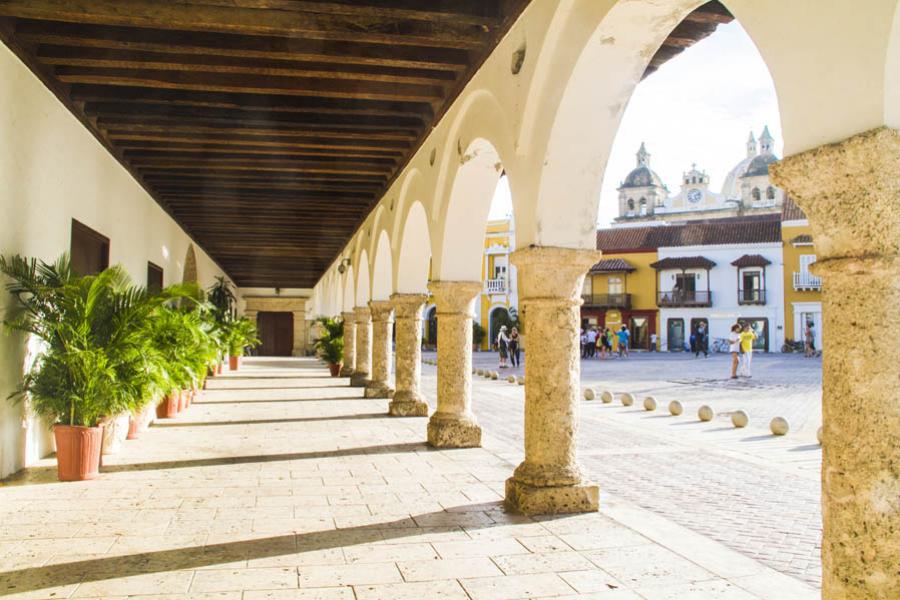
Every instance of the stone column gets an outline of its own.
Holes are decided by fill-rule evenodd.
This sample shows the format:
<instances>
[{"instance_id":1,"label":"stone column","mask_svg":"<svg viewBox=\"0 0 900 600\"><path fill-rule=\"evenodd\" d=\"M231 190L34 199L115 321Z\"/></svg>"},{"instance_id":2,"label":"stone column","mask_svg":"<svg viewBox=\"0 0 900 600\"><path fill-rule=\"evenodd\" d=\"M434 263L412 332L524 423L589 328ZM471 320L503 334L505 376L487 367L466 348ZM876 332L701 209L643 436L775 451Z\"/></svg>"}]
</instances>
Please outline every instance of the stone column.
<instances>
[{"instance_id":1,"label":"stone column","mask_svg":"<svg viewBox=\"0 0 900 600\"><path fill-rule=\"evenodd\" d=\"M424 304L427 299L426 294L393 294L391 300L395 315L396 342L395 363L395 376L396 390L389 407L389 414L393 416L428 416L428 405L423 400L420 393L422 326L422 319Z\"/></svg>"},{"instance_id":2,"label":"stone column","mask_svg":"<svg viewBox=\"0 0 900 600\"><path fill-rule=\"evenodd\" d=\"M355 387L364 387L370 382L371 357L371 342L372 328L370 307L355 307L356 339L356 351L354 371L351 377L351 385Z\"/></svg>"},{"instance_id":3,"label":"stone column","mask_svg":"<svg viewBox=\"0 0 900 600\"><path fill-rule=\"evenodd\" d=\"M348 377L353 375L355 367L356 355L356 330L355 313L351 311L341 313L344 324L344 363L340 373L341 377Z\"/></svg>"},{"instance_id":4,"label":"stone column","mask_svg":"<svg viewBox=\"0 0 900 600\"><path fill-rule=\"evenodd\" d=\"M823 277L823 388L822 393L823 427L822 501L823 507L823 599L899 598L900 590L897 568L900 563L900 444L900 350L896 338L900 323L900 131L883 128L852 137L842 142L794 155L771 167L774 182L798 203L809 217L817 258L812 270Z\"/></svg>"},{"instance_id":5,"label":"stone column","mask_svg":"<svg viewBox=\"0 0 900 600\"><path fill-rule=\"evenodd\" d=\"M389 382L390 376L390 370L392 335L392 315L393 307L390 301L369 301L372 320L372 351L371 380L366 384L365 398L391 398L394 391Z\"/></svg>"},{"instance_id":6,"label":"stone column","mask_svg":"<svg viewBox=\"0 0 900 600\"><path fill-rule=\"evenodd\" d=\"M429 288L435 297L437 322L437 353L438 357L437 380L438 392L436 412L430 418L427 429L428 444L437 447L477 447L481 445L481 429L471 411L472 329L474 301L484 285L480 282L464 281L438 281L430 283Z\"/></svg>"},{"instance_id":7,"label":"stone column","mask_svg":"<svg viewBox=\"0 0 900 600\"><path fill-rule=\"evenodd\" d=\"M582 283L587 270L600 259L599 251L546 247L530 247L513 252L510 257L517 269L523 320L529 341L526 358L525 401L525 459L506 483L506 505L511 510L528 514L556 514L594 511L598 509L599 487L584 481L576 456L576 439L580 382L580 312Z\"/></svg>"},{"instance_id":8,"label":"stone column","mask_svg":"<svg viewBox=\"0 0 900 600\"><path fill-rule=\"evenodd\" d=\"M307 347L307 335L305 310L292 310L293 320L293 339L292 356L305 356Z\"/></svg>"}]
</instances>

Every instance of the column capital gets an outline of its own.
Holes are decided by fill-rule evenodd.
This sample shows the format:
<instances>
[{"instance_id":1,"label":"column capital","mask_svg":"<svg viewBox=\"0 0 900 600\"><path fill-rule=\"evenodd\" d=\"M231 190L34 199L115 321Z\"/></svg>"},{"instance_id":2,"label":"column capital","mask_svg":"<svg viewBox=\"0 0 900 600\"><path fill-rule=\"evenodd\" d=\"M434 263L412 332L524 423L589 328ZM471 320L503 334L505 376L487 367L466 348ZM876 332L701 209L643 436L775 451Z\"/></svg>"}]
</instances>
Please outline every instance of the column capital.
<instances>
[{"instance_id":1,"label":"column capital","mask_svg":"<svg viewBox=\"0 0 900 600\"><path fill-rule=\"evenodd\" d=\"M483 289L482 281L431 281L428 286L435 298L438 314L461 314L470 315L473 310L472 302Z\"/></svg>"},{"instance_id":2,"label":"column capital","mask_svg":"<svg viewBox=\"0 0 900 600\"><path fill-rule=\"evenodd\" d=\"M393 310L393 304L388 300L371 300L369 304L372 320L380 322L390 320L391 313Z\"/></svg>"},{"instance_id":3,"label":"column capital","mask_svg":"<svg viewBox=\"0 0 900 600\"><path fill-rule=\"evenodd\" d=\"M428 298L427 294L403 293L405 294L398 293L392 295L390 299L397 318L413 318L420 317L420 312Z\"/></svg>"},{"instance_id":4,"label":"column capital","mask_svg":"<svg viewBox=\"0 0 900 600\"><path fill-rule=\"evenodd\" d=\"M813 232L817 253L820 257L816 264L829 260L856 257L895 257L900 249L900 220L895 217L900 198L900 131L885 126L856 135L845 140L789 156L770 166L772 181L787 192L808 215Z\"/></svg>"},{"instance_id":5,"label":"column capital","mask_svg":"<svg viewBox=\"0 0 900 600\"><path fill-rule=\"evenodd\" d=\"M371 318L371 310L369 306L358 306L354 308L355 322L360 323L368 322Z\"/></svg>"},{"instance_id":6,"label":"column capital","mask_svg":"<svg viewBox=\"0 0 900 600\"><path fill-rule=\"evenodd\" d=\"M555 299L563 297L581 304L581 289L584 273L601 259L602 253L597 250L554 247L530 246L513 252L510 256L512 264L525 273L525 277L519 277L523 300L534 300L542 298ZM534 274L530 278L527 274Z\"/></svg>"},{"instance_id":7,"label":"column capital","mask_svg":"<svg viewBox=\"0 0 900 600\"><path fill-rule=\"evenodd\" d=\"M346 323L355 323L356 316L355 312L351 311L346 311L341 313L342 320Z\"/></svg>"}]
</instances>

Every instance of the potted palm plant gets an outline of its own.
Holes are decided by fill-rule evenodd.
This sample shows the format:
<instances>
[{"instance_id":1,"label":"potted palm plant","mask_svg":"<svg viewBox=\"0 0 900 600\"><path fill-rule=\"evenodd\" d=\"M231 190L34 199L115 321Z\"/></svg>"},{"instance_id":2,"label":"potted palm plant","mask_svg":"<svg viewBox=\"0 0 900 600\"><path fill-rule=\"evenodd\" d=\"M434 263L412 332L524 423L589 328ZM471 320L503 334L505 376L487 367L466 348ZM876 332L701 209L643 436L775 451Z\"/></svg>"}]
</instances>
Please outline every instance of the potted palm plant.
<instances>
[{"instance_id":1,"label":"potted palm plant","mask_svg":"<svg viewBox=\"0 0 900 600\"><path fill-rule=\"evenodd\" d=\"M232 371L238 371L240 364L240 359L244 354L245 350L259 345L260 341L257 336L257 329L255 323L244 317L239 318L233 318L227 321L223 325L225 338L228 350L229 358L229 369Z\"/></svg>"},{"instance_id":2,"label":"potted palm plant","mask_svg":"<svg viewBox=\"0 0 900 600\"><path fill-rule=\"evenodd\" d=\"M90 479L97 477L103 436L101 423L111 417L132 411L144 401L159 378L153 366L155 355L146 335L146 317L166 296L156 296L129 285L122 267L113 267L95 276L77 277L73 275L67 257L63 256L53 264L13 256L9 258L0 257L0 271L12 280L6 286L16 301L11 314L4 322L7 328L37 337L45 347L13 396L20 400L27 396L36 412L54 423L59 478L63 481Z\"/></svg>"},{"instance_id":3,"label":"potted palm plant","mask_svg":"<svg viewBox=\"0 0 900 600\"><path fill-rule=\"evenodd\" d=\"M223 276L216 276L214 284L207 289L207 300L210 306L213 319L220 325L220 329L224 331L226 324L236 318L236 307L237 300L232 284ZM227 353L227 343L223 343L223 352L219 360L210 370L210 374L214 375L222 373L222 364Z\"/></svg>"},{"instance_id":4,"label":"potted palm plant","mask_svg":"<svg viewBox=\"0 0 900 600\"><path fill-rule=\"evenodd\" d=\"M326 317L319 317L316 321L318 326L319 334L315 341L314 347L318 357L327 363L332 377L337 377L342 367L344 343L343 332L343 320Z\"/></svg>"}]
</instances>

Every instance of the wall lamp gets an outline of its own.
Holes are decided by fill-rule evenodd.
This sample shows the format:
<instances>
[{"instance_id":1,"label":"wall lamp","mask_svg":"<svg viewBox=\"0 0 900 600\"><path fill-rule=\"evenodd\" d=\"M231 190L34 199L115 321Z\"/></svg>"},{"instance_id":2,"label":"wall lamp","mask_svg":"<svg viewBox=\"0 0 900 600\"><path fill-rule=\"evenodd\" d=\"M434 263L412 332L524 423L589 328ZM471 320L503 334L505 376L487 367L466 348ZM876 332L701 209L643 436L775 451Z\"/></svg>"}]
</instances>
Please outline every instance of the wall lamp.
<instances>
[{"instance_id":1,"label":"wall lamp","mask_svg":"<svg viewBox=\"0 0 900 600\"><path fill-rule=\"evenodd\" d=\"M345 272L347 267L350 266L351 262L350 258L346 258L342 259L337 269L340 274L344 274Z\"/></svg>"}]
</instances>

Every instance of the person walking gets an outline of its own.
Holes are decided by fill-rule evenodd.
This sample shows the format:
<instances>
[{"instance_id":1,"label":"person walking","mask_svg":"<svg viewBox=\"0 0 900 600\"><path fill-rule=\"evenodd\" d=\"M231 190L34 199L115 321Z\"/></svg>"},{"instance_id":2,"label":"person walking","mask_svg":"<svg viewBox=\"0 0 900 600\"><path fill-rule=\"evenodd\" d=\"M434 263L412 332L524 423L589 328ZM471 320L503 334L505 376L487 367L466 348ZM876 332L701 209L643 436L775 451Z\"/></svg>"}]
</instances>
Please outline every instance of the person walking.
<instances>
[{"instance_id":1,"label":"person walking","mask_svg":"<svg viewBox=\"0 0 900 600\"><path fill-rule=\"evenodd\" d=\"M596 328L592 327L586 333L586 352L588 358L592 358L595 356L596 350L597 332Z\"/></svg>"},{"instance_id":2,"label":"person walking","mask_svg":"<svg viewBox=\"0 0 900 600\"><path fill-rule=\"evenodd\" d=\"M657 334L654 332L650 334L650 349L649 347L650 352L656 352L657 350Z\"/></svg>"},{"instance_id":3,"label":"person walking","mask_svg":"<svg viewBox=\"0 0 900 600\"><path fill-rule=\"evenodd\" d=\"M498 334L496 342L498 347L500 359L499 360L499 369L507 368L508 350L509 338L507 334L507 326L502 325Z\"/></svg>"},{"instance_id":4,"label":"person walking","mask_svg":"<svg viewBox=\"0 0 900 600\"><path fill-rule=\"evenodd\" d=\"M740 357L741 351L740 340L741 326L737 324L732 325L728 339L729 345L729 350L732 359L731 364L731 379L737 379L738 375L737 373L740 362Z\"/></svg>"},{"instance_id":5,"label":"person walking","mask_svg":"<svg viewBox=\"0 0 900 600\"><path fill-rule=\"evenodd\" d=\"M606 328L604 334L606 345L607 352L611 357L613 354L613 347L614 335L612 331L608 328Z\"/></svg>"},{"instance_id":6,"label":"person walking","mask_svg":"<svg viewBox=\"0 0 900 600\"><path fill-rule=\"evenodd\" d=\"M804 341L805 357L811 357L815 356L815 338L813 324L811 321L807 321L804 333Z\"/></svg>"},{"instance_id":7,"label":"person walking","mask_svg":"<svg viewBox=\"0 0 900 600\"><path fill-rule=\"evenodd\" d=\"M512 327L509 337L508 345L508 349L511 365L514 368L520 366L520 351L519 344L520 342L518 329L516 327Z\"/></svg>"},{"instance_id":8,"label":"person walking","mask_svg":"<svg viewBox=\"0 0 900 600\"><path fill-rule=\"evenodd\" d=\"M618 338L618 352L620 357L628 357L628 346L630 337L630 333L625 325L622 325L620 330L616 334Z\"/></svg>"},{"instance_id":9,"label":"person walking","mask_svg":"<svg viewBox=\"0 0 900 600\"><path fill-rule=\"evenodd\" d=\"M700 352L704 353L705 358L709 357L707 346L707 335L705 325L701 323L697 326L695 345L695 358L699 356Z\"/></svg>"},{"instance_id":10,"label":"person walking","mask_svg":"<svg viewBox=\"0 0 900 600\"><path fill-rule=\"evenodd\" d=\"M747 378L752 378L751 369L753 350L753 344L757 337L756 333L752 329L749 323L745 323L740 334L741 360L741 370L740 375Z\"/></svg>"},{"instance_id":11,"label":"person walking","mask_svg":"<svg viewBox=\"0 0 900 600\"><path fill-rule=\"evenodd\" d=\"M580 336L581 358L586 358L586 348L587 340L586 331L582 328Z\"/></svg>"}]
</instances>

